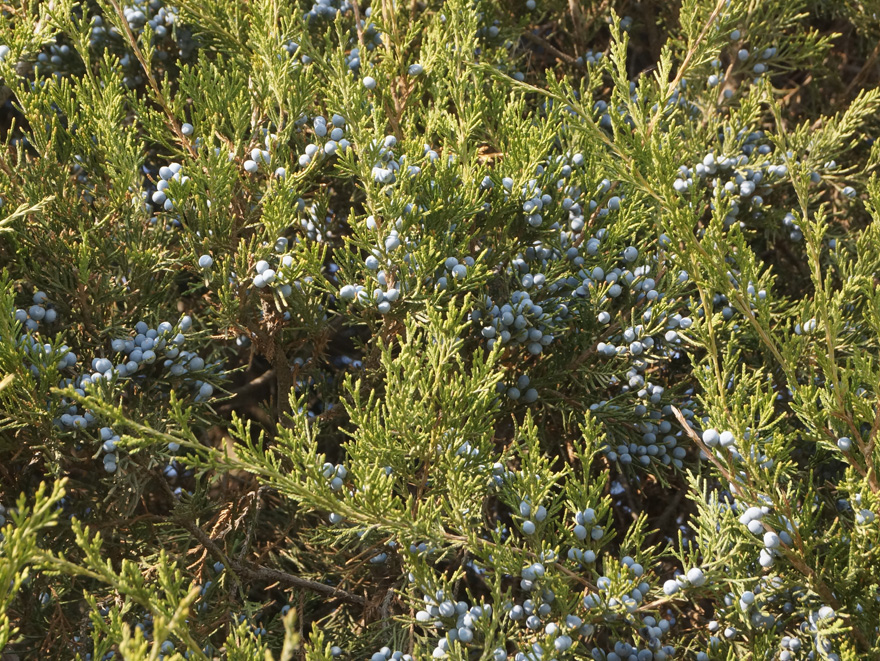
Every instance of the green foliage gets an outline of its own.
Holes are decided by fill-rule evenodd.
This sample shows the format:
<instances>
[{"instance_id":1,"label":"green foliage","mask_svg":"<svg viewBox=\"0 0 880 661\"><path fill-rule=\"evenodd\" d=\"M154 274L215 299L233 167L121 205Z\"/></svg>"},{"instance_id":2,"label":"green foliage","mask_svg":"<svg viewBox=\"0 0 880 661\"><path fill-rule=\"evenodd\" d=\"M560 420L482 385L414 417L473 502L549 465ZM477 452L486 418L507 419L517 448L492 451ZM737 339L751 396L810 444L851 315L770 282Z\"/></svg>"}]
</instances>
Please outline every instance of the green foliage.
<instances>
[{"instance_id":1,"label":"green foliage","mask_svg":"<svg viewBox=\"0 0 880 661\"><path fill-rule=\"evenodd\" d=\"M111 659L659 659L870 659L880 656L880 490L876 465L880 460L880 196L877 68L878 2L688 0L678 3L446 0L377 3L189 0L13 2L0 7L0 653L8 658Z\"/></svg>"}]
</instances>

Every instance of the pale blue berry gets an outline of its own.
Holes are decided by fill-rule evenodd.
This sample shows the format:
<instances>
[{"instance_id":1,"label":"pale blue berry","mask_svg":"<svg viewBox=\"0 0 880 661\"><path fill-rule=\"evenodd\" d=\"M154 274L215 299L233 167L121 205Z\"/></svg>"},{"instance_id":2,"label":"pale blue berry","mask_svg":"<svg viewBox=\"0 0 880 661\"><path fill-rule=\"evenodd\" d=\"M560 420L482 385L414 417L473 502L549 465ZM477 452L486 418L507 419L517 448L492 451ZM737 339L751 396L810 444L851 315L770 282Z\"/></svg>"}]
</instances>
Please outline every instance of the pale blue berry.
<instances>
[{"instance_id":1,"label":"pale blue berry","mask_svg":"<svg viewBox=\"0 0 880 661\"><path fill-rule=\"evenodd\" d=\"M687 578L692 586L699 587L705 584L707 580L703 572L700 568L695 567L688 570L687 574Z\"/></svg>"}]
</instances>

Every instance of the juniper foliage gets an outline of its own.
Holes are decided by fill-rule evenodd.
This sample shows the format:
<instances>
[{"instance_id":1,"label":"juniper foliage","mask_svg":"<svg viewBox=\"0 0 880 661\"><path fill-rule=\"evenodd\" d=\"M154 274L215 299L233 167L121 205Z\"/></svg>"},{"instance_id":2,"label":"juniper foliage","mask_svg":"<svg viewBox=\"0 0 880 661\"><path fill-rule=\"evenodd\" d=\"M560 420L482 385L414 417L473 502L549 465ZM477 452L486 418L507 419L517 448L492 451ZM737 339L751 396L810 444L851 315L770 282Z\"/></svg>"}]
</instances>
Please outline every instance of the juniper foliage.
<instances>
[{"instance_id":1,"label":"juniper foliage","mask_svg":"<svg viewBox=\"0 0 880 661\"><path fill-rule=\"evenodd\" d=\"M797 0L683 0L679 3L450 0L355 2L109 0L12 1L0 7L0 262L0 650L5 658L114 659L596 659L866 659L880 657L880 493L876 465L880 460L880 205L877 68L880 4Z\"/></svg>"}]
</instances>

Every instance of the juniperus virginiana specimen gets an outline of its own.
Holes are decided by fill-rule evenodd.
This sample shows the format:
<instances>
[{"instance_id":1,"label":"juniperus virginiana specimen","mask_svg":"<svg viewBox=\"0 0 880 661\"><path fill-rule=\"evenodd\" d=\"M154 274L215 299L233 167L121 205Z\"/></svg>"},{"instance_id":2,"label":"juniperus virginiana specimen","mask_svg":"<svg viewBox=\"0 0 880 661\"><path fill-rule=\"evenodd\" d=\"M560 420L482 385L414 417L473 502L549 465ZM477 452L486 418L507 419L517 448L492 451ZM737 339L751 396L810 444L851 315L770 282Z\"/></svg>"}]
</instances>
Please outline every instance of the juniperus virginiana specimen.
<instances>
[{"instance_id":1,"label":"juniperus virginiana specimen","mask_svg":"<svg viewBox=\"0 0 880 661\"><path fill-rule=\"evenodd\" d=\"M3 149L0 164L0 520L0 650L12 658L595 659L868 659L880 655L878 557L880 264L876 132L876 4L686 0L682 3L442 2L392 4L178 1L5 4L0 11Z\"/></svg>"}]
</instances>

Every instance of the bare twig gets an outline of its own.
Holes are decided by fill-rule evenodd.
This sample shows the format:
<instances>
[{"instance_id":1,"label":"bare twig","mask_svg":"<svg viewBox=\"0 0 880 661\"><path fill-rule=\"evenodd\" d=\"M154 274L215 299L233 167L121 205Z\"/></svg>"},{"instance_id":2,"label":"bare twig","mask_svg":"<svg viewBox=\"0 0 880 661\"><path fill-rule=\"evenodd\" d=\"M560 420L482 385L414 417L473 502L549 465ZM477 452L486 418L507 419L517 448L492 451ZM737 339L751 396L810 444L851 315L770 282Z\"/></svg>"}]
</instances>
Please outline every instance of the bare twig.
<instances>
[{"instance_id":1,"label":"bare twig","mask_svg":"<svg viewBox=\"0 0 880 661\"><path fill-rule=\"evenodd\" d=\"M366 605L366 599L361 596L349 593L340 588L309 580L281 571L258 565L254 565L229 558L226 554L201 528L188 518L181 516L173 519L174 523L186 529L213 556L242 579L253 581L264 581L276 583L320 594L360 606Z\"/></svg>"},{"instance_id":2,"label":"bare twig","mask_svg":"<svg viewBox=\"0 0 880 661\"><path fill-rule=\"evenodd\" d=\"M262 486L254 492L253 498L255 501L255 507L254 514L247 531L246 536L238 557L238 562L243 562L248 554L250 547L264 502L262 495L270 488L266 486Z\"/></svg>"},{"instance_id":3,"label":"bare twig","mask_svg":"<svg viewBox=\"0 0 880 661\"><path fill-rule=\"evenodd\" d=\"M522 34L525 38L547 50L566 63L573 64L577 59L563 52L554 46L548 41L530 31L526 31Z\"/></svg>"},{"instance_id":4,"label":"bare twig","mask_svg":"<svg viewBox=\"0 0 880 661\"><path fill-rule=\"evenodd\" d=\"M230 411L242 400L254 394L273 381L276 373L274 369L269 369L245 384L233 392L233 396L216 410L221 413Z\"/></svg>"},{"instance_id":5,"label":"bare twig","mask_svg":"<svg viewBox=\"0 0 880 661\"><path fill-rule=\"evenodd\" d=\"M857 87L861 86L868 74L868 70L874 65L876 64L878 57L880 57L880 42L878 42L865 62L859 71L846 88L844 94L845 97L849 97L856 88Z\"/></svg>"}]
</instances>

